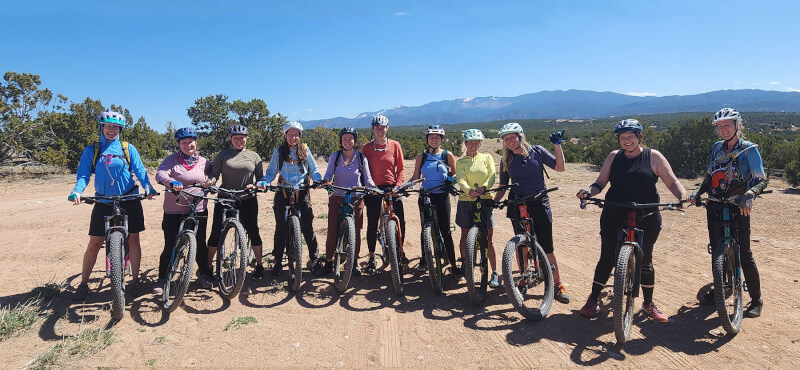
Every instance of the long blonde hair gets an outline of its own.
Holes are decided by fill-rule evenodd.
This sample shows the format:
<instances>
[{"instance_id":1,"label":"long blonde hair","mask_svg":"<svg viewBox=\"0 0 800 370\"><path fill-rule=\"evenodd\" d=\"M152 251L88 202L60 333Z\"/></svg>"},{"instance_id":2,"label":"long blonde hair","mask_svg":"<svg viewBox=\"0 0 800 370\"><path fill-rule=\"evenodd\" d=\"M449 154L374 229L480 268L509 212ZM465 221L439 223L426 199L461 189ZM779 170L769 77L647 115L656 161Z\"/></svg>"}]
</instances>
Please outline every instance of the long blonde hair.
<instances>
[{"instance_id":1,"label":"long blonde hair","mask_svg":"<svg viewBox=\"0 0 800 370\"><path fill-rule=\"evenodd\" d=\"M501 163L502 167L504 171L508 171L509 165L510 167L510 162L513 157L514 153L504 145L503 156ZM523 149L522 156L527 159L530 155L530 151L532 147L527 141L524 133L517 133L520 141L520 145Z\"/></svg>"}]
</instances>

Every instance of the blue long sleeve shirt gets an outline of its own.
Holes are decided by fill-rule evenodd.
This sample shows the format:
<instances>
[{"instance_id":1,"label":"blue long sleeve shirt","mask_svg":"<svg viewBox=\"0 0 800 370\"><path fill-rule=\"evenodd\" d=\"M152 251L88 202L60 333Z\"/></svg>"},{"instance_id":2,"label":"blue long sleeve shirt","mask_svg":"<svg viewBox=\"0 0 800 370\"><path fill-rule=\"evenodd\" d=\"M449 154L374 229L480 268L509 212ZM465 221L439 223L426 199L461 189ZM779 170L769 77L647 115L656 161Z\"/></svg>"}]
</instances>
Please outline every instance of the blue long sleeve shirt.
<instances>
[{"instance_id":1,"label":"blue long sleeve shirt","mask_svg":"<svg viewBox=\"0 0 800 370\"><path fill-rule=\"evenodd\" d=\"M313 156L306 145L306 164L303 165L297 161L296 148L290 150L290 155L293 162L285 162L280 170L281 178L288 184L294 186L300 186L309 173L313 181L321 181L322 177ZM269 165L264 176L261 180L271 184L278 174L278 165L281 160L278 147L273 152Z\"/></svg>"},{"instance_id":2,"label":"blue long sleeve shirt","mask_svg":"<svg viewBox=\"0 0 800 370\"><path fill-rule=\"evenodd\" d=\"M125 162L121 142L118 138L110 142L101 134L99 155L94 170L95 178L94 183L95 195L111 196L128 194L134 191L137 179L146 192L151 186L145 167L137 150L133 145L129 143L130 169ZM84 150L80 158L73 192L81 194L86 187L92 174L92 167L91 163L94 155L94 145L89 145ZM109 154L113 156L107 158Z\"/></svg>"}]
</instances>

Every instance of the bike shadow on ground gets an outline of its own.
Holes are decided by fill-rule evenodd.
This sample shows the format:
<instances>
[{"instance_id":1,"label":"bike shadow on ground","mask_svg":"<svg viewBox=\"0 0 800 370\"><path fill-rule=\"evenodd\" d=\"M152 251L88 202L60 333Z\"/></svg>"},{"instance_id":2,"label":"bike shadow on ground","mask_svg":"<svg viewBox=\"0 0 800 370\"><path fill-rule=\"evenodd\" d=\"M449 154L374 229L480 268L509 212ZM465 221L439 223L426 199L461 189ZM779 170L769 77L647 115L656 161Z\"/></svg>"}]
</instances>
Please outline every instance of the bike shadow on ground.
<instances>
[{"instance_id":1,"label":"bike shadow on ground","mask_svg":"<svg viewBox=\"0 0 800 370\"><path fill-rule=\"evenodd\" d=\"M182 306L178 309L182 309L186 312L192 314L213 314L221 312L229 308L231 304L229 299L225 299L219 295L215 288L207 289L202 288L197 280L191 282L183 299Z\"/></svg>"},{"instance_id":2,"label":"bike shadow on ground","mask_svg":"<svg viewBox=\"0 0 800 370\"><path fill-rule=\"evenodd\" d=\"M292 292L288 288L288 283L287 279L268 277L266 276L259 281L247 280L238 298L241 304L248 307L257 308L270 308L282 305L290 301L297 294Z\"/></svg>"}]
</instances>

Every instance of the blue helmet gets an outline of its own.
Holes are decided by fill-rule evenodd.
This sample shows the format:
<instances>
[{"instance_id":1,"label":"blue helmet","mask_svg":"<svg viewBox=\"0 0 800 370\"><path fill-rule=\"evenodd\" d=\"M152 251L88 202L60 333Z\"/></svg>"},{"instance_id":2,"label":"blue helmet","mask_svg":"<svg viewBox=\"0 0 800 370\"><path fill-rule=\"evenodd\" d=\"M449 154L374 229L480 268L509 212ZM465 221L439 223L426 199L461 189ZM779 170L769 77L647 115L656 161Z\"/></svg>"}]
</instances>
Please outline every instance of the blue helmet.
<instances>
[{"instance_id":1,"label":"blue helmet","mask_svg":"<svg viewBox=\"0 0 800 370\"><path fill-rule=\"evenodd\" d=\"M186 138L192 138L196 140L199 137L193 127L185 127L177 130L174 135L175 141L178 142Z\"/></svg>"},{"instance_id":2,"label":"blue helmet","mask_svg":"<svg viewBox=\"0 0 800 370\"><path fill-rule=\"evenodd\" d=\"M625 132L632 132L638 135L643 131L643 127L638 120L634 119L626 119L621 121L614 126L614 134L617 136Z\"/></svg>"},{"instance_id":3,"label":"blue helmet","mask_svg":"<svg viewBox=\"0 0 800 370\"><path fill-rule=\"evenodd\" d=\"M228 136L237 135L243 135L247 136L249 135L249 131L247 127L241 124L236 124L228 128Z\"/></svg>"},{"instance_id":4,"label":"blue helmet","mask_svg":"<svg viewBox=\"0 0 800 370\"><path fill-rule=\"evenodd\" d=\"M119 126L123 129L126 125L126 121L125 117L121 114L113 111L107 111L101 113L98 117L98 123L102 125L105 124L110 124Z\"/></svg>"}]
</instances>

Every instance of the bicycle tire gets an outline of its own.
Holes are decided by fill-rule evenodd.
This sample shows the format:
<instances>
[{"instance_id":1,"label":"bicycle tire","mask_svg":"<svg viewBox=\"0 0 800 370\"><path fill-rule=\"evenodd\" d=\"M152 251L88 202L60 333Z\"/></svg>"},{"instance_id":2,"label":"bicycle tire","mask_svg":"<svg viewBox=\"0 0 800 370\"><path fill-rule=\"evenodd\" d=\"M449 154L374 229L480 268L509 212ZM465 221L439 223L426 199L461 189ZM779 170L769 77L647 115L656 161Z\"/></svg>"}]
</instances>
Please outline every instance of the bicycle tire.
<instances>
[{"instance_id":1,"label":"bicycle tire","mask_svg":"<svg viewBox=\"0 0 800 370\"><path fill-rule=\"evenodd\" d=\"M545 318L551 308L554 297L554 287L552 271L546 255L538 242L524 235L519 234L513 237L506 245L503 255L503 283L511 304L524 318L536 321ZM521 254L522 248L529 249L528 258L528 266L524 272L520 271L515 275L514 266L515 255ZM545 287L540 297L528 294L529 289L541 284ZM524 291L520 291L519 283L523 283L523 277L525 277ZM529 276L532 281L526 281ZM535 264L532 269L531 264Z\"/></svg>"},{"instance_id":2,"label":"bicycle tire","mask_svg":"<svg viewBox=\"0 0 800 370\"><path fill-rule=\"evenodd\" d=\"M434 242L432 238L433 226L432 221L426 221L423 226L422 231L422 242L424 257L426 260L430 284L433 290L438 294L443 292L442 281L441 274L437 271L442 267L437 267L438 262L438 258L435 257Z\"/></svg>"},{"instance_id":3,"label":"bicycle tire","mask_svg":"<svg viewBox=\"0 0 800 370\"><path fill-rule=\"evenodd\" d=\"M337 239L337 244L334 257L334 282L337 292L342 293L347 289L353 271L355 260L355 246L356 230L355 221L352 215L346 215L339 227L339 233L341 233ZM342 258L345 262L342 264Z\"/></svg>"},{"instance_id":4,"label":"bicycle tire","mask_svg":"<svg viewBox=\"0 0 800 370\"><path fill-rule=\"evenodd\" d=\"M743 286L740 278L736 275L737 259L734 247L727 243L722 243L714 252L712 265L715 294L715 305L721 323L723 327L728 334L735 335L740 331L743 315L742 307L743 301ZM730 294L726 293L730 290Z\"/></svg>"},{"instance_id":5,"label":"bicycle tire","mask_svg":"<svg viewBox=\"0 0 800 370\"><path fill-rule=\"evenodd\" d=\"M623 344L628 340L632 325L634 311L635 293L633 289L636 270L635 262L634 245L625 242L620 248L615 268L612 305L613 309L613 325L616 339L618 344Z\"/></svg>"},{"instance_id":6,"label":"bicycle tire","mask_svg":"<svg viewBox=\"0 0 800 370\"><path fill-rule=\"evenodd\" d=\"M227 299L231 299L237 296L241 290L244 282L245 272L247 264L247 254L244 252L247 245L245 230L239 221L235 219L229 219L225 224L223 232L220 236L220 242L217 251L217 259L218 287L223 298ZM231 236L232 246L228 244L229 236ZM228 234L233 232L233 236Z\"/></svg>"},{"instance_id":7,"label":"bicycle tire","mask_svg":"<svg viewBox=\"0 0 800 370\"><path fill-rule=\"evenodd\" d=\"M302 245L300 221L298 216L293 215L288 218L288 229L289 233L288 240L289 274L289 289L293 292L299 291L302 281Z\"/></svg>"},{"instance_id":8,"label":"bicycle tire","mask_svg":"<svg viewBox=\"0 0 800 370\"><path fill-rule=\"evenodd\" d=\"M111 269L111 290L112 294L111 313L112 319L117 320L121 320L124 315L125 304L124 279L124 257L123 253L125 237L122 231L111 231L108 236L108 250Z\"/></svg>"},{"instance_id":9,"label":"bicycle tire","mask_svg":"<svg viewBox=\"0 0 800 370\"><path fill-rule=\"evenodd\" d=\"M399 227L396 220L392 219L387 223L385 235L387 236L385 241L389 259L390 267L390 272L393 289L396 295L403 295L404 293L402 266L399 257L399 247L398 243Z\"/></svg>"},{"instance_id":10,"label":"bicycle tire","mask_svg":"<svg viewBox=\"0 0 800 370\"><path fill-rule=\"evenodd\" d=\"M474 304L479 305L483 304L486 298L488 282L488 256L487 243L484 236L479 227L475 226L469 229L466 240L464 264L464 274L469 297Z\"/></svg>"},{"instance_id":11,"label":"bicycle tire","mask_svg":"<svg viewBox=\"0 0 800 370\"><path fill-rule=\"evenodd\" d=\"M179 236L177 244L175 248L175 259L169 268L162 295L163 309L169 313L173 312L179 307L188 288L194 268L197 247L197 243L195 233L190 231L186 231Z\"/></svg>"}]
</instances>

